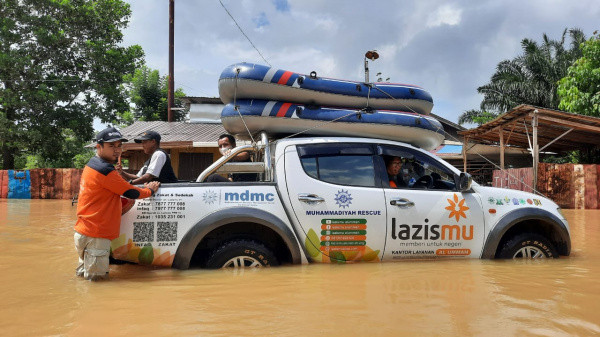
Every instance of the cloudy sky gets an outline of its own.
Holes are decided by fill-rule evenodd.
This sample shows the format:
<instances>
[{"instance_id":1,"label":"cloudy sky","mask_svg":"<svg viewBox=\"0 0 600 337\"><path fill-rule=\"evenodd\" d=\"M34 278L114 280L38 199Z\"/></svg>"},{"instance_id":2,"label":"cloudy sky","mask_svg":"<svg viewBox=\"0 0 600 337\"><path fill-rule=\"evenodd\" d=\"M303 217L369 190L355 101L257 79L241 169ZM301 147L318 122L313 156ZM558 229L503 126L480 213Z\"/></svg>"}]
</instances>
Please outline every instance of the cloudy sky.
<instances>
[{"instance_id":1,"label":"cloudy sky","mask_svg":"<svg viewBox=\"0 0 600 337\"><path fill-rule=\"evenodd\" d=\"M544 33L553 39L559 39L565 28L581 28L588 37L600 27L600 0L475 0L471 1L399 0L220 0L270 65L277 68L307 74L314 70L321 76L360 81L364 80L364 53L375 48L381 54L379 59L370 63L371 81L379 71L392 82L415 84L424 88L432 94L434 101L433 113L455 122L460 114L466 110L479 107L482 98L475 89L487 82L499 61L515 57L521 53L520 41L526 37L540 42ZM218 96L217 82L221 71L229 65L242 61L265 64L264 60L239 30L218 0L175 0L175 87L183 89L187 96ZM129 27L124 33L124 45L140 44L145 52L147 65L164 75L168 73L168 0L127 0L132 10Z\"/></svg>"}]
</instances>

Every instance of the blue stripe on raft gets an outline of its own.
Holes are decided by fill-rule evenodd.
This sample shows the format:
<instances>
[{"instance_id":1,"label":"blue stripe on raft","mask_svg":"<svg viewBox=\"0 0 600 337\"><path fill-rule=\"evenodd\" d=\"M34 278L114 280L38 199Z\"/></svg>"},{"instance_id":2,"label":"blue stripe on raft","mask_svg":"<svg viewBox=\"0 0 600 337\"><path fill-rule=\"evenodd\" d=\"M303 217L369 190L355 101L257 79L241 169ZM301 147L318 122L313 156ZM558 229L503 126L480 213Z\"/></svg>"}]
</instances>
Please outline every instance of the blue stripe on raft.
<instances>
[{"instance_id":1,"label":"blue stripe on raft","mask_svg":"<svg viewBox=\"0 0 600 337\"><path fill-rule=\"evenodd\" d=\"M296 110L297 105L291 104L288 108L285 114L285 117L289 118L292 117Z\"/></svg>"},{"instance_id":2,"label":"blue stripe on raft","mask_svg":"<svg viewBox=\"0 0 600 337\"><path fill-rule=\"evenodd\" d=\"M282 76L285 72L284 70L277 70L277 71L273 77L270 82L273 83L278 83L278 82Z\"/></svg>"},{"instance_id":3,"label":"blue stripe on raft","mask_svg":"<svg viewBox=\"0 0 600 337\"><path fill-rule=\"evenodd\" d=\"M273 107L269 115L269 116L274 117L276 117L277 114L281 108L283 104L283 102L277 102ZM243 111L242 114L244 114Z\"/></svg>"},{"instance_id":4,"label":"blue stripe on raft","mask_svg":"<svg viewBox=\"0 0 600 337\"><path fill-rule=\"evenodd\" d=\"M296 104L292 104L286 110L285 117L291 117L295 111L298 118L303 119L321 121L325 122L335 120L341 122L358 123L384 124L416 127L437 132L443 134L443 127L441 123L435 119L427 118L421 115L408 112L385 110L376 110L372 113L368 113L355 109L344 109L328 107L307 108L306 106ZM239 108L240 112L243 116L261 116L265 106L271 101L261 100L249 100L241 99L236 102ZM221 117L239 117L239 113L234 108L233 104L227 104L222 111ZM283 102L276 102L269 113L269 117L276 117L278 112L285 103Z\"/></svg>"},{"instance_id":5,"label":"blue stripe on raft","mask_svg":"<svg viewBox=\"0 0 600 337\"><path fill-rule=\"evenodd\" d=\"M269 114L269 116L273 117L277 117L280 113L280 111L286 104L289 105L289 103L281 102L277 102L272 108ZM278 116L281 117L291 117L296 109L297 105L293 104L292 104L284 110L285 112L281 111L283 112L283 116ZM265 103L257 103L260 104L256 109L260 109L260 105L266 105L268 101L261 101ZM250 114L251 115L255 115L256 111L255 112L253 108ZM241 114L246 114L243 110Z\"/></svg>"},{"instance_id":6,"label":"blue stripe on raft","mask_svg":"<svg viewBox=\"0 0 600 337\"><path fill-rule=\"evenodd\" d=\"M30 171L22 171L8 170L8 198L15 199L31 199L31 191L30 193L31 186Z\"/></svg>"}]
</instances>

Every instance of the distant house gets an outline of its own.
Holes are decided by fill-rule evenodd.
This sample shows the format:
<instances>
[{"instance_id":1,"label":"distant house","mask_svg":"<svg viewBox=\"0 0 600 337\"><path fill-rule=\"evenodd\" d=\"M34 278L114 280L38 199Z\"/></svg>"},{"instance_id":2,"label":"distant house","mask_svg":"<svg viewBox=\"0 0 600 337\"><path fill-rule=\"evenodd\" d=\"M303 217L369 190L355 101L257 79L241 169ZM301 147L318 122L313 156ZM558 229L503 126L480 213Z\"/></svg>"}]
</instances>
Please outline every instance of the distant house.
<instances>
[{"instance_id":1,"label":"distant house","mask_svg":"<svg viewBox=\"0 0 600 337\"><path fill-rule=\"evenodd\" d=\"M146 122L138 121L131 125L120 130L123 135L131 141L123 145L123 158L129 159L129 171L135 174L149 157L143 151L141 144L134 143L133 139L145 131L152 130L161 134L161 148L169 153L174 171L180 180L195 180L199 174L221 156L217 146L217 138L226 132L223 127L220 120L220 113L224 105L219 98L201 97L183 97L183 101L186 105L186 109L189 113L189 122L168 122L160 121Z\"/></svg>"},{"instance_id":2,"label":"distant house","mask_svg":"<svg viewBox=\"0 0 600 337\"><path fill-rule=\"evenodd\" d=\"M137 173L148 157L143 151L142 144L132 142L134 138L144 132L150 130L158 132L161 136L161 142L160 147L169 153L174 171L180 180L195 180L200 173L217 159L221 157L217 145L218 136L226 132L220 123L208 123L166 122L160 121L146 122L138 121L133 124L120 130L124 137L131 140L123 145L123 153L122 157L129 160L128 170L133 173Z\"/></svg>"}]
</instances>

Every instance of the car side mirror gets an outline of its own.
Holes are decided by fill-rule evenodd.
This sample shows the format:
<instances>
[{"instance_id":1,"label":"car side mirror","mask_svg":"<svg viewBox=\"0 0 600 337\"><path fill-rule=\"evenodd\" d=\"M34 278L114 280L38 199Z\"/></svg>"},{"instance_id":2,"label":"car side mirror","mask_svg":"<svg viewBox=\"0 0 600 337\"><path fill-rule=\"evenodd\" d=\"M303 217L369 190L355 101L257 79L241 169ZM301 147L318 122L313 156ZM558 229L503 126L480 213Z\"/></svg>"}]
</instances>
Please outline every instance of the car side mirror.
<instances>
[{"instance_id":1,"label":"car side mirror","mask_svg":"<svg viewBox=\"0 0 600 337\"><path fill-rule=\"evenodd\" d=\"M471 188L472 180L472 176L469 174L465 172L461 172L459 177L458 175L457 180L457 187L458 191L463 192L468 190Z\"/></svg>"}]
</instances>

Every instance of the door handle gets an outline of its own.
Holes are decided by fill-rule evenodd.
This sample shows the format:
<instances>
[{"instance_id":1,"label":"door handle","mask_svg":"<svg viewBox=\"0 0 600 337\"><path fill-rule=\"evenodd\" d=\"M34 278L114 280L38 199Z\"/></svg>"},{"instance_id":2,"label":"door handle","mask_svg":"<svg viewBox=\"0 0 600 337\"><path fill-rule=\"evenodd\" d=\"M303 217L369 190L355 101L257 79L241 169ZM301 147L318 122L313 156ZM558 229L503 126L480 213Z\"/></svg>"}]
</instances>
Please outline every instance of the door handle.
<instances>
[{"instance_id":1,"label":"door handle","mask_svg":"<svg viewBox=\"0 0 600 337\"><path fill-rule=\"evenodd\" d=\"M394 199L390 200L390 205L399 206L397 207L404 208L409 208L414 206L415 205L414 202L404 198L400 198L398 199Z\"/></svg>"},{"instance_id":2,"label":"door handle","mask_svg":"<svg viewBox=\"0 0 600 337\"><path fill-rule=\"evenodd\" d=\"M319 195L305 193L302 193L298 194L298 200L303 202L310 203L314 203L323 202L326 200L325 199L318 196Z\"/></svg>"}]
</instances>

